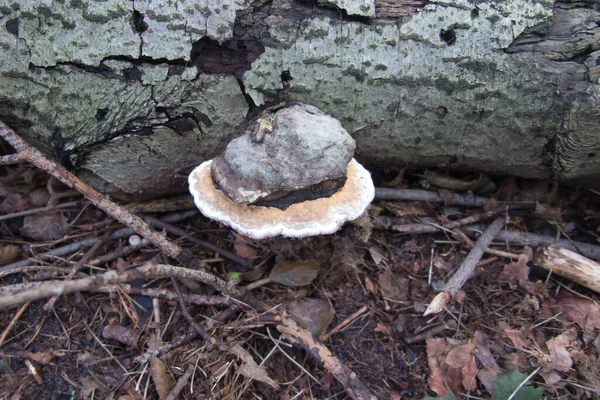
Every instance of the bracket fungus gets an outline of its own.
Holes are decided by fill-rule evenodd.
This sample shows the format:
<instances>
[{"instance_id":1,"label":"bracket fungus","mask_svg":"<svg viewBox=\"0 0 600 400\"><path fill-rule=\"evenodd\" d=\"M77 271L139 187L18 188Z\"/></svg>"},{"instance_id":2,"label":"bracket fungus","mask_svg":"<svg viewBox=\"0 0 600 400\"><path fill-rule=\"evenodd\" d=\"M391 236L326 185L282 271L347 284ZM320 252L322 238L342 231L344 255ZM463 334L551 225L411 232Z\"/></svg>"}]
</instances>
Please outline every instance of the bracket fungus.
<instances>
[{"instance_id":1,"label":"bracket fungus","mask_svg":"<svg viewBox=\"0 0 600 400\"><path fill-rule=\"evenodd\" d=\"M273 113L266 113L239 137L231 141L223 154L196 167L189 176L189 188L196 205L205 216L223 223L251 238L259 239L281 235L288 237L302 237L334 233L347 221L360 217L374 197L374 187L369 172L353 159L355 142L337 120L313 106L295 102L287 105Z\"/></svg>"}]
</instances>

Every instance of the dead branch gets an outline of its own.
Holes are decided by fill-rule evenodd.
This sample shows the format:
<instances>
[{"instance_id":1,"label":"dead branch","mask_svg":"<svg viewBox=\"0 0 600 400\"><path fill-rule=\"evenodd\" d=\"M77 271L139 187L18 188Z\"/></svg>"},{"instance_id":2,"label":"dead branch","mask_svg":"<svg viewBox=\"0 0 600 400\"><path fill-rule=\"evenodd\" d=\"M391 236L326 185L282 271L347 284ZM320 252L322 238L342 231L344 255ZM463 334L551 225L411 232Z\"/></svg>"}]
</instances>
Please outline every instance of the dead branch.
<instances>
[{"instance_id":1,"label":"dead branch","mask_svg":"<svg viewBox=\"0 0 600 400\"><path fill-rule=\"evenodd\" d=\"M186 319L199 335L207 342L212 344L216 343L215 339L210 336L193 318L189 313L182 293L178 283L176 279L171 275L171 281L176 292L178 297L180 306L182 313Z\"/></svg>"},{"instance_id":2,"label":"dead branch","mask_svg":"<svg viewBox=\"0 0 600 400\"><path fill-rule=\"evenodd\" d=\"M485 250L490 244L494 238L502 228L504 224L504 219L498 218L489 226L478 240L474 248L469 253L461 265L452 277L446 284L444 290L437 295L429 305L424 314L424 316L435 313L439 313L460 290L466 282L471 276L483 254Z\"/></svg>"},{"instance_id":3,"label":"dead branch","mask_svg":"<svg viewBox=\"0 0 600 400\"><path fill-rule=\"evenodd\" d=\"M109 293L123 292L129 294L140 295L174 301L180 300L176 292L163 288L159 289L132 286L129 284L121 284L117 285L109 285L100 287L93 291ZM229 297L223 296L215 296L192 294L183 294L183 298L186 303L207 306L215 306L217 305L230 306L237 303Z\"/></svg>"},{"instance_id":4,"label":"dead branch","mask_svg":"<svg viewBox=\"0 0 600 400\"><path fill-rule=\"evenodd\" d=\"M354 399L376 399L369 389L358 377L358 376L337 357L321 342L316 338L307 330L301 327L291 318L285 314L281 314L281 324L277 325L277 329L284 335L286 339L292 343L300 346L319 361L323 363L324 367L340 382L350 396Z\"/></svg>"},{"instance_id":5,"label":"dead branch","mask_svg":"<svg viewBox=\"0 0 600 400\"><path fill-rule=\"evenodd\" d=\"M95 237L76 242L36 255L35 258L30 258L13 263L0 267L0 274L10 274L12 270L16 270L14 273L19 272L19 268L38 262L36 259L45 260L50 260L57 256L61 256L73 253L79 250L83 247L89 247L94 245L99 239ZM174 223L188 218L197 214L197 211L186 211L188 212L169 214L162 219ZM122 228L112 233L106 240L109 241L120 239L132 235L134 232L132 228ZM93 259L90 265L101 265L101 262L95 263Z\"/></svg>"},{"instance_id":6,"label":"dead branch","mask_svg":"<svg viewBox=\"0 0 600 400\"><path fill-rule=\"evenodd\" d=\"M174 387L170 390L168 394L165 398L165 400L174 400L178 398L180 393L184 389L192 375L195 367L194 363L190 363L190 364L184 373L179 379Z\"/></svg>"},{"instance_id":7,"label":"dead branch","mask_svg":"<svg viewBox=\"0 0 600 400\"><path fill-rule=\"evenodd\" d=\"M248 267L252 267L252 261L238 256L231 252L221 248L209 242L194 238L186 231L163 221L150 217L143 217L150 225L166 230L168 232L181 237L191 242L199 245L208 250L216 253L242 266Z\"/></svg>"},{"instance_id":8,"label":"dead branch","mask_svg":"<svg viewBox=\"0 0 600 400\"><path fill-rule=\"evenodd\" d=\"M17 152L19 158L28 162L45 171L56 178L69 187L77 190L95 205L126 226L130 227L137 233L149 240L170 257L191 268L201 269L205 266L189 253L163 235L151 229L149 225L140 218L132 214L122 207L113 202L106 196L98 192L68 171L61 165L50 160L36 149L29 145L4 123L0 121L0 134ZM204 282L225 293L232 295L240 295L241 293L239 289L211 273L206 272L203 276Z\"/></svg>"},{"instance_id":9,"label":"dead branch","mask_svg":"<svg viewBox=\"0 0 600 400\"><path fill-rule=\"evenodd\" d=\"M476 196L471 193L463 194L453 193L446 190L443 198L438 192L415 189L406 189L384 188L379 187L375 189L375 200L391 200L414 201L420 201L440 204L455 205L466 207L484 207L490 200L491 198Z\"/></svg>"},{"instance_id":10,"label":"dead branch","mask_svg":"<svg viewBox=\"0 0 600 400\"><path fill-rule=\"evenodd\" d=\"M137 279L145 279L169 277L171 276L205 282L212 278L206 276L211 274L203 270L194 270L187 268L172 266L170 265L146 263L145 265L123 272L111 271L91 277L77 280L58 282L54 281L50 282L45 282L37 287L25 290L15 294L5 295L0 298L0 310L2 310L22 304L28 301L33 301L56 295L63 295L79 291L95 291L99 288L106 285L111 285L128 282ZM5 291L10 291L11 286L1 288ZM226 285L233 286L227 282ZM230 292L229 288L225 288Z\"/></svg>"},{"instance_id":11,"label":"dead branch","mask_svg":"<svg viewBox=\"0 0 600 400\"><path fill-rule=\"evenodd\" d=\"M580 254L591 259L600 260L600 246L582 242L563 239L557 241L555 237L547 236L531 233L511 231L501 230L494 239L498 241L511 243L523 246L526 245L533 247L537 247L545 245L556 245L560 247ZM469 236L475 236L486 228L481 225L475 225L473 226L467 226L462 230Z\"/></svg>"},{"instance_id":12,"label":"dead branch","mask_svg":"<svg viewBox=\"0 0 600 400\"><path fill-rule=\"evenodd\" d=\"M517 254L511 253L490 248L486 248L485 253L493 255L500 257L511 259L518 259L519 255ZM475 243L459 229L455 229L451 232L453 233L461 238L466 244L470 248L475 248ZM481 265L481 263L478 264Z\"/></svg>"},{"instance_id":13,"label":"dead branch","mask_svg":"<svg viewBox=\"0 0 600 400\"><path fill-rule=\"evenodd\" d=\"M533 261L535 265L550 271L554 274L561 276L590 289L600 294L600 264L576 253L558 246L544 246L537 251Z\"/></svg>"},{"instance_id":14,"label":"dead branch","mask_svg":"<svg viewBox=\"0 0 600 400\"><path fill-rule=\"evenodd\" d=\"M62 203L44 207L30 209L24 211L7 214L0 216L0 221L8 220L38 213L42 213L48 211L76 206L81 203L78 201L72 201L70 202Z\"/></svg>"},{"instance_id":15,"label":"dead branch","mask_svg":"<svg viewBox=\"0 0 600 400\"><path fill-rule=\"evenodd\" d=\"M0 156L0 165L11 165L24 162L25 161L20 158L19 154L12 154L10 155Z\"/></svg>"}]
</instances>

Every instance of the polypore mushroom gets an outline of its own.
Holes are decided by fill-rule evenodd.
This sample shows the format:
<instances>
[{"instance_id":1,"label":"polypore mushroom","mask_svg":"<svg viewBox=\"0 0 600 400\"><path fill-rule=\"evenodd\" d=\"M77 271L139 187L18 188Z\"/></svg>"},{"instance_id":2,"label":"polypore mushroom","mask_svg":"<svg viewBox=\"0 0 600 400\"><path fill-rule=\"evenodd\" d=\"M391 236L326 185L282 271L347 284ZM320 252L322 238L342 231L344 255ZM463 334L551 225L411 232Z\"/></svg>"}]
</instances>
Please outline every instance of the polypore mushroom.
<instances>
[{"instance_id":1,"label":"polypore mushroom","mask_svg":"<svg viewBox=\"0 0 600 400\"><path fill-rule=\"evenodd\" d=\"M291 237L304 237L335 232L347 221L358 218L374 198L374 189L370 173L352 158L355 146L354 141L337 120L327 115L315 107L295 102L271 115L265 115L257 121L254 127L232 141L221 156L203 163L192 171L189 177L189 187L196 205L205 216L223 223L251 238L258 239L280 235Z\"/></svg>"}]
</instances>

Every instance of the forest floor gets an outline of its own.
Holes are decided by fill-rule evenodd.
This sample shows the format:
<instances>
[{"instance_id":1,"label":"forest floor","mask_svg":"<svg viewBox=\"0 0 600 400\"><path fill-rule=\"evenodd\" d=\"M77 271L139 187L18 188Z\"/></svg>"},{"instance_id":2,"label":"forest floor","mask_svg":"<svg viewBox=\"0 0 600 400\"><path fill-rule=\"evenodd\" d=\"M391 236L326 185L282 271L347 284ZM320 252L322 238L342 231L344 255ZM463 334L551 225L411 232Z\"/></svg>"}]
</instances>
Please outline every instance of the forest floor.
<instances>
[{"instance_id":1,"label":"forest floor","mask_svg":"<svg viewBox=\"0 0 600 400\"><path fill-rule=\"evenodd\" d=\"M349 399L346 385L336 378L336 366L326 362L280 333L274 311L293 317L349 369L379 399L421 399L425 396L472 399L533 399L600 398L600 294L538 267L532 254L540 250L525 243L493 242L490 248L511 254L484 255L463 288L440 313L422 316L435 295L456 272L470 250L463 239L449 231L404 235L397 226L418 224L442 225L485 211L478 209L422 202L374 201L367 215L332 235L298 239L251 240L193 211L185 211L189 200L158 202L131 210L169 221L189 236L163 233L190 252L214 274L238 281L262 307L258 310L190 280L140 279L121 285L105 285L62 296L50 305L48 299L25 301L0 310L0 398L5 399L320 399ZM123 226L47 175L28 165L3 167L0 183L0 300L48 282L58 285L76 265L75 282L111 270L126 272L146 263L178 265L155 247L129 231L119 236ZM595 244L600 241L600 195L592 190L556 189L547 183L495 177L481 194L516 203L535 200L548 206L535 212L513 209L498 214L505 222L506 229ZM424 171L411 170L396 178L381 173L376 184L422 189ZM182 298L189 314L219 345L205 342L180 306ZM14 215L50 203L59 204L26 216ZM198 239L225 251L207 250Z\"/></svg>"}]
</instances>

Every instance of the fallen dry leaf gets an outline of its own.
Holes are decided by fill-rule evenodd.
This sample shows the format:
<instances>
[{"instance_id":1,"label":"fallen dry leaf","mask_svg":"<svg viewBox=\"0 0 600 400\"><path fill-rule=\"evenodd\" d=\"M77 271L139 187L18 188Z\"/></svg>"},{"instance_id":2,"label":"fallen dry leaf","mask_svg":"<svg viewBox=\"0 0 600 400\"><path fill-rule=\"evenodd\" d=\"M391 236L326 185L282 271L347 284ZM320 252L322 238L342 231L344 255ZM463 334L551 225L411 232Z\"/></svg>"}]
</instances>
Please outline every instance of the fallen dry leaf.
<instances>
[{"instance_id":1,"label":"fallen dry leaf","mask_svg":"<svg viewBox=\"0 0 600 400\"><path fill-rule=\"evenodd\" d=\"M460 370L462 374L462 385L465 389L470 391L476 389L476 381L477 367L473 355L475 348L474 340L470 339L467 343L459 344L461 342L450 340L451 348L446 357L445 362L452 367Z\"/></svg>"},{"instance_id":2,"label":"fallen dry leaf","mask_svg":"<svg viewBox=\"0 0 600 400\"><path fill-rule=\"evenodd\" d=\"M449 387L454 393L461 393L462 389L473 390L476 388L476 378L477 368L473 356L475 345L473 339L466 342L443 338L428 338L426 342L427 344L427 351L428 363L431 373L428 383L431 390L435 391L439 397L443 397L447 395Z\"/></svg>"},{"instance_id":3,"label":"fallen dry leaf","mask_svg":"<svg viewBox=\"0 0 600 400\"><path fill-rule=\"evenodd\" d=\"M475 354L483 366L483 368L478 371L477 375L479 379L489 392L492 393L492 384L497 375L502 372L502 369L500 368L490 350L490 337L481 331L476 331L474 335L476 347L475 350Z\"/></svg>"},{"instance_id":4,"label":"fallen dry leaf","mask_svg":"<svg viewBox=\"0 0 600 400\"><path fill-rule=\"evenodd\" d=\"M274 380L270 378L264 367L258 365L249 352L242 348L240 344L236 343L235 345L229 348L229 352L237 356L242 362L242 364L238 370L241 374L247 378L262 382L276 389L278 388L278 384Z\"/></svg>"},{"instance_id":5,"label":"fallen dry leaf","mask_svg":"<svg viewBox=\"0 0 600 400\"><path fill-rule=\"evenodd\" d=\"M564 292L558 296L556 305L551 305L546 301L542 306L542 314L548 318L559 312L566 316L569 320L574 322L585 331L594 331L594 329L600 329L600 309L593 301L580 297L568 292Z\"/></svg>"},{"instance_id":6,"label":"fallen dry leaf","mask_svg":"<svg viewBox=\"0 0 600 400\"><path fill-rule=\"evenodd\" d=\"M68 234L71 230L69 225L60 210L48 213L31 215L24 217L24 222L21 231L22 234L34 240L42 241L57 240Z\"/></svg>"},{"instance_id":7,"label":"fallen dry leaf","mask_svg":"<svg viewBox=\"0 0 600 400\"><path fill-rule=\"evenodd\" d=\"M526 349L529 345L529 341L523 333L519 330L509 329L505 329L503 333L504 336L512 341L515 348L522 350L522 349Z\"/></svg>"},{"instance_id":8,"label":"fallen dry leaf","mask_svg":"<svg viewBox=\"0 0 600 400\"><path fill-rule=\"evenodd\" d=\"M253 240L249 238L238 233L235 233L234 250L237 255L243 258L252 259L257 256L257 252L254 247L251 246Z\"/></svg>"},{"instance_id":9,"label":"fallen dry leaf","mask_svg":"<svg viewBox=\"0 0 600 400\"><path fill-rule=\"evenodd\" d=\"M370 292L374 295L377 295L377 286L369 277L365 277L365 285L367 289Z\"/></svg>"},{"instance_id":10,"label":"fallen dry leaf","mask_svg":"<svg viewBox=\"0 0 600 400\"><path fill-rule=\"evenodd\" d=\"M273 282L288 286L301 286L310 284L317 276L320 270L320 266L317 260L291 261L283 260L275 265L270 274L269 277Z\"/></svg>"},{"instance_id":11,"label":"fallen dry leaf","mask_svg":"<svg viewBox=\"0 0 600 400\"><path fill-rule=\"evenodd\" d=\"M395 274L387 268L378 275L378 284L384 297L399 301L407 301L409 298L409 280L406 276L402 276Z\"/></svg>"},{"instance_id":12,"label":"fallen dry leaf","mask_svg":"<svg viewBox=\"0 0 600 400\"><path fill-rule=\"evenodd\" d=\"M369 251L372 258L376 265L379 266L382 261L385 257L384 256L384 252L380 247L376 246L371 246L370 248L369 246Z\"/></svg>"},{"instance_id":13,"label":"fallen dry leaf","mask_svg":"<svg viewBox=\"0 0 600 400\"><path fill-rule=\"evenodd\" d=\"M120 325L115 323L107 325L103 328L102 337L106 339L110 339L118 341L132 347L136 345L141 332L135 329Z\"/></svg>"},{"instance_id":14,"label":"fallen dry leaf","mask_svg":"<svg viewBox=\"0 0 600 400\"><path fill-rule=\"evenodd\" d=\"M382 205L396 216L400 217L407 216L412 216L416 215L423 216L427 215L426 211L421 207L421 203L395 202L383 202Z\"/></svg>"},{"instance_id":15,"label":"fallen dry leaf","mask_svg":"<svg viewBox=\"0 0 600 400\"><path fill-rule=\"evenodd\" d=\"M166 398L171 389L175 386L176 383L174 379L169 373L166 364L161 360L157 358L153 357L150 361L150 367L149 371L156 389L161 400Z\"/></svg>"},{"instance_id":16,"label":"fallen dry leaf","mask_svg":"<svg viewBox=\"0 0 600 400\"><path fill-rule=\"evenodd\" d=\"M576 344L575 340L577 336L576 328L571 328L563 333L547 341L546 344L550 353L548 361L549 363L549 367L561 372L568 372L574 364L568 349Z\"/></svg>"},{"instance_id":17,"label":"fallen dry leaf","mask_svg":"<svg viewBox=\"0 0 600 400\"><path fill-rule=\"evenodd\" d=\"M26 196L19 193L8 193L0 204L0 210L3 214L7 214L24 211L33 207L29 202Z\"/></svg>"},{"instance_id":18,"label":"fallen dry leaf","mask_svg":"<svg viewBox=\"0 0 600 400\"><path fill-rule=\"evenodd\" d=\"M297 322L301 326L309 331L318 338L323 334L324 334L327 327L333 319L335 311L329 302L325 299L309 298L297 299L284 302L284 306L288 312Z\"/></svg>"},{"instance_id":19,"label":"fallen dry leaf","mask_svg":"<svg viewBox=\"0 0 600 400\"><path fill-rule=\"evenodd\" d=\"M13 245L5 245L0 247L0 265L5 265L17 260L21 259L23 254L19 246Z\"/></svg>"},{"instance_id":20,"label":"fallen dry leaf","mask_svg":"<svg viewBox=\"0 0 600 400\"><path fill-rule=\"evenodd\" d=\"M388 336L391 336L392 330L391 326L383 324L380 322L379 321L374 329L375 333L376 332L382 333Z\"/></svg>"}]
</instances>

